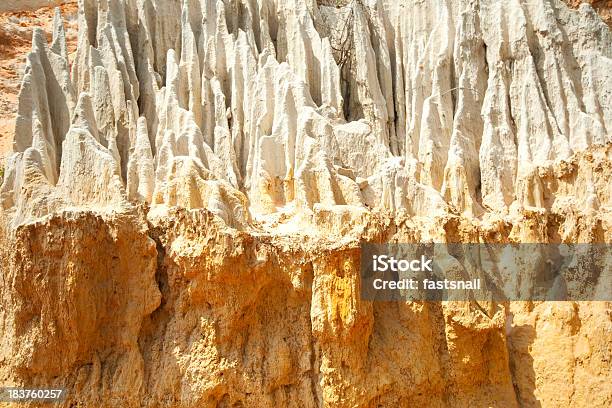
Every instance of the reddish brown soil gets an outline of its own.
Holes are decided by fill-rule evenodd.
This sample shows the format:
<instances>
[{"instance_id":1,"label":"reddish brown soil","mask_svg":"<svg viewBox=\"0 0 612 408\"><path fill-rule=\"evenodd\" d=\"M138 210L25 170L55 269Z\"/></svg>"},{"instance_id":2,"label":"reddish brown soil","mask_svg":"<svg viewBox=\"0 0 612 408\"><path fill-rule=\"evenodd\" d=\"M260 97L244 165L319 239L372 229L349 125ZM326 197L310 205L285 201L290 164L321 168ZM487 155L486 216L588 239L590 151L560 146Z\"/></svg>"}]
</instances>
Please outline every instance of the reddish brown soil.
<instances>
[{"instance_id":1,"label":"reddish brown soil","mask_svg":"<svg viewBox=\"0 0 612 408\"><path fill-rule=\"evenodd\" d=\"M590 3L601 16L604 21L612 28L612 0L565 0L571 7L576 8L582 3Z\"/></svg>"}]
</instances>

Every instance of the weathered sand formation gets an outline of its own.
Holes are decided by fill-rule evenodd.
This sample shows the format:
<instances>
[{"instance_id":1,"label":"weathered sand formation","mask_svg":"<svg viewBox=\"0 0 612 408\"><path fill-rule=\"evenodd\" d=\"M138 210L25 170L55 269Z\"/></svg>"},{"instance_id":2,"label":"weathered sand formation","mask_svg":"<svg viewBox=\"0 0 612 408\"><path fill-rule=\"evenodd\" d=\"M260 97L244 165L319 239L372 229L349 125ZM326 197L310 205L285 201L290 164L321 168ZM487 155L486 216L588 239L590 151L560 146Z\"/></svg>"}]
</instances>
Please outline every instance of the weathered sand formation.
<instances>
[{"instance_id":1,"label":"weathered sand formation","mask_svg":"<svg viewBox=\"0 0 612 408\"><path fill-rule=\"evenodd\" d=\"M19 97L13 156L9 158L0 192L4 224L0 292L0 382L4 384L66 386L71 391L63 406L189 407L204 406L286 407L505 406L608 406L612 401L610 303L526 302L371 303L359 299L359 242L612 242L612 54L610 29L588 4L572 10L559 1L331 1L79 0L78 47L74 61L69 61L62 19L57 14L50 44L40 30L35 31Z\"/></svg>"},{"instance_id":2,"label":"weathered sand formation","mask_svg":"<svg viewBox=\"0 0 612 408\"><path fill-rule=\"evenodd\" d=\"M32 33L34 28L42 28L48 40L52 39L54 7L45 7L34 10L22 9L14 12L0 13L0 150L0 166L4 167L5 158L11 153L15 128L15 123L18 101L18 96L27 55L32 49ZM66 35L66 39L69 57L76 51L77 30L76 19L77 3L65 3L61 7ZM23 7L23 3L19 3L19 7Z\"/></svg>"},{"instance_id":3,"label":"weathered sand formation","mask_svg":"<svg viewBox=\"0 0 612 408\"><path fill-rule=\"evenodd\" d=\"M79 47L70 73L63 28L59 15L52 44L47 44L40 30L35 32L20 96L14 151L2 191L3 208L14 210L17 224L68 207L118 207L130 200L146 201L152 205L210 209L232 226L246 227L252 215L270 214L292 205L300 212L321 204L405 210L413 216L448 210L479 217L484 211L506 212L511 207L542 207L545 199L535 186L543 183L535 168L594 145L606 144L612 124L610 32L587 4L575 13L560 3L532 2L523 5L511 2L437 4L429 1L408 13L401 2L366 5L358 2L339 8L299 2L295 5L174 2L135 4L135 2L83 2L79 12Z\"/></svg>"}]
</instances>

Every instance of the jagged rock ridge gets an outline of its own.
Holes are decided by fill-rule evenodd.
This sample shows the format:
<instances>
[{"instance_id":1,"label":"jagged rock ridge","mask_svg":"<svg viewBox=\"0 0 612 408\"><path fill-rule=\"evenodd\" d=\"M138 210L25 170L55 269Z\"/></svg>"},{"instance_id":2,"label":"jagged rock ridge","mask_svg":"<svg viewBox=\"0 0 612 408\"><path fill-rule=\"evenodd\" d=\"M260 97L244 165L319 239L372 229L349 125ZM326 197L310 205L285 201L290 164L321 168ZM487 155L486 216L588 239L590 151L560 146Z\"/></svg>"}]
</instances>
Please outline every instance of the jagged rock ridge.
<instances>
[{"instance_id":1,"label":"jagged rock ridge","mask_svg":"<svg viewBox=\"0 0 612 408\"><path fill-rule=\"evenodd\" d=\"M477 217L488 211L505 213L515 207L543 207L546 200L538 187L543 183L536 169L594 145L609 142L612 124L611 33L588 4L575 11L557 1L444 1L410 2L354 0L338 7L302 0L292 4L262 0L248 2L187 0L183 1L81 0L79 4L79 35L77 56L70 71L61 17L57 14L52 45L47 44L41 32L35 32L20 95L15 143L1 191L3 208L14 209L16 224L66 207L122 208L130 201L145 201L156 207L208 208L235 228L250 225L252 217L293 209L307 211L315 206L345 205L406 211L414 215L451 211Z\"/></svg>"}]
</instances>

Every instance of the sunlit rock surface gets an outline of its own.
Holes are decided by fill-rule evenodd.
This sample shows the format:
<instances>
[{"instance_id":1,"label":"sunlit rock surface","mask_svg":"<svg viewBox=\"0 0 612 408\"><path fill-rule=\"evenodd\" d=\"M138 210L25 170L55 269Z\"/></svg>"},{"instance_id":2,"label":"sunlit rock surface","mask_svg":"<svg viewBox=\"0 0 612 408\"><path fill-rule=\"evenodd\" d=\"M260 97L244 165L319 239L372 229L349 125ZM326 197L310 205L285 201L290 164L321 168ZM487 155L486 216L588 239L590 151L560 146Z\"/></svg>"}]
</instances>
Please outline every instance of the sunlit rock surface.
<instances>
[{"instance_id":1,"label":"sunlit rock surface","mask_svg":"<svg viewBox=\"0 0 612 408\"><path fill-rule=\"evenodd\" d=\"M69 60L61 16L57 13L51 42L35 30L19 97L14 143L0 191L3 224L0 293L0 384L64 387L71 391L62 406L113 407L363 407L608 406L612 400L610 303L494 302L382 303L363 301L359 294L359 242L612 242L612 33L588 4L573 10L560 1L394 1L79 0L77 55Z\"/></svg>"}]
</instances>

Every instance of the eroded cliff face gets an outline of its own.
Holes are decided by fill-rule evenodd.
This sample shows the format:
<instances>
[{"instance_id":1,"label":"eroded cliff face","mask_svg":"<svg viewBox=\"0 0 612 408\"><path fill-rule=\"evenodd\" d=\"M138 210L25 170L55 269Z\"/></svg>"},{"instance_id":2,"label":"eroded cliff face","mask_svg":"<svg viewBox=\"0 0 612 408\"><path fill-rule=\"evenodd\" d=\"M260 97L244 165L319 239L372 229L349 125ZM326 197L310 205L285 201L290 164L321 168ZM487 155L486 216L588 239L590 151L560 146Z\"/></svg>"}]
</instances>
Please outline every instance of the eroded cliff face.
<instances>
[{"instance_id":1,"label":"eroded cliff face","mask_svg":"<svg viewBox=\"0 0 612 408\"><path fill-rule=\"evenodd\" d=\"M386 407L407 406L464 407L609 406L612 402L610 362L612 331L609 302L371 302L360 299L360 242L473 242L612 243L612 119L611 32L588 4L573 11L558 1L347 2L281 1L83 1L79 2L79 36L75 61L69 61L61 15L56 16L51 45L41 31L35 31L20 93L14 146L0 191L2 205L0 382L7 385L68 387L68 397L59 406L114 407Z\"/></svg>"},{"instance_id":2,"label":"eroded cliff face","mask_svg":"<svg viewBox=\"0 0 612 408\"><path fill-rule=\"evenodd\" d=\"M608 302L517 302L501 304L482 302L366 302L359 297L359 241L390 242L452 241L467 242L564 242L610 240L610 219L586 214L525 211L520 218L483 223L457 215L427 218L400 217L378 212L357 213L338 210L316 210L309 227L322 233L271 233L265 229L248 232L233 230L208 210L173 210L159 219L146 220L143 207L107 216L94 215L90 212L63 212L38 222L19 227L3 249L2 276L3 342L0 373L4 383L15 384L66 386L72 391L63 406L78 402L85 406L107 407L216 406L390 406L607 406L610 396L610 323ZM609 163L601 179L610 180L610 168Z\"/></svg>"}]
</instances>

